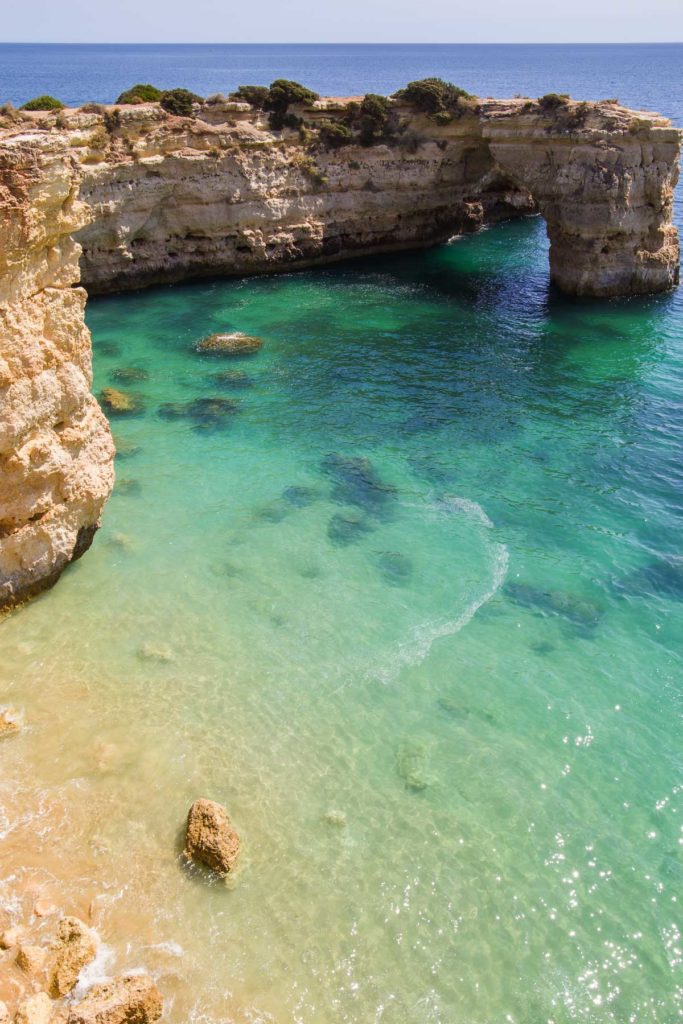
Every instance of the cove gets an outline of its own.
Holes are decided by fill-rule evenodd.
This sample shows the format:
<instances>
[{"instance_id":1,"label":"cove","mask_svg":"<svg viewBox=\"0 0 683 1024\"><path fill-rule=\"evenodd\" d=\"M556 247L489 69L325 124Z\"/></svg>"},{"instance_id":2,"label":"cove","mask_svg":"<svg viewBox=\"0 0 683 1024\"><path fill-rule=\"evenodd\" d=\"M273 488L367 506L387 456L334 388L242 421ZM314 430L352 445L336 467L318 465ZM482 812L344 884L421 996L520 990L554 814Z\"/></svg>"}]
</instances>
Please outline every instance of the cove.
<instances>
[{"instance_id":1,"label":"cove","mask_svg":"<svg viewBox=\"0 0 683 1024\"><path fill-rule=\"evenodd\" d=\"M139 413L111 419L117 446L117 482L95 545L53 589L3 623L3 678L10 701L23 708L31 733L12 740L16 768L0 779L4 866L12 864L25 900L30 880L53 886L85 914L91 899L112 972L142 966L156 974L174 1020L434 1021L548 1020L669 1020L677 1011L681 598L677 560L680 513L681 300L678 294L603 303L549 293L543 222L531 217L426 251L386 256L275 277L200 282L90 300L86 309L94 351L95 389L125 386L143 396ZM233 889L200 884L177 867L177 829L192 798L205 791L226 803L245 840L245 863ZM196 338L224 329L240 329L265 341L257 356L226 362L200 358ZM233 415L203 419L191 414L192 402L218 396L238 403ZM159 413L171 401L189 414L170 418Z\"/></svg>"}]
</instances>

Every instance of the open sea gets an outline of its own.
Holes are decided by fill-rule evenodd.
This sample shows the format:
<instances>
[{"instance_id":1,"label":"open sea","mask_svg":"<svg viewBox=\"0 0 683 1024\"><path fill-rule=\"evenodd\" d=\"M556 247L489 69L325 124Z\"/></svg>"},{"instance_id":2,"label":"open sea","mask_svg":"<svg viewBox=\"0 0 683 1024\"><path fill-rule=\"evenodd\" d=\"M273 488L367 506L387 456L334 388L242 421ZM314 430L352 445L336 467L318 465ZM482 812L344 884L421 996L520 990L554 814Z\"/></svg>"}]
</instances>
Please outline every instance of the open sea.
<instances>
[{"instance_id":1,"label":"open sea","mask_svg":"<svg viewBox=\"0 0 683 1024\"><path fill-rule=\"evenodd\" d=\"M274 277L203 282L93 299L86 313L93 336L95 387L122 386L140 393L141 412L111 422L119 445L116 488L92 549L51 591L0 625L0 703L21 708L27 727L2 747L0 779L0 916L16 919L38 891L94 921L105 943L90 977L145 967L159 980L172 1024L669 1024L683 1020L683 304L681 293L614 301L567 300L549 287L544 222L531 217L433 248ZM51 91L69 103L110 100L137 80L210 92L290 76L324 93L390 92L412 78L436 73L482 95L539 94L553 90L658 110L683 125L683 45L597 46L0 46L0 101ZM177 853L187 808L199 794L225 802L245 842L241 869L229 887L184 871ZM242 330L265 341L257 355L226 361L198 356L193 346L205 333Z\"/></svg>"}]
</instances>

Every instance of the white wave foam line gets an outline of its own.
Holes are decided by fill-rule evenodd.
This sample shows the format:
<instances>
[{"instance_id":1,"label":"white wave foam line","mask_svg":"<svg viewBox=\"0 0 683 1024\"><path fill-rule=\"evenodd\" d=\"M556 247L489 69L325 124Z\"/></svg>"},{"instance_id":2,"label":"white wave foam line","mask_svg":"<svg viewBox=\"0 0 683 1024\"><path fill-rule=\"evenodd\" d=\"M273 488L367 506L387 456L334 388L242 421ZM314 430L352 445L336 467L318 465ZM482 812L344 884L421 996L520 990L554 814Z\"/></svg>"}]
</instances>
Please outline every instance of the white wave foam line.
<instances>
[{"instance_id":1,"label":"white wave foam line","mask_svg":"<svg viewBox=\"0 0 683 1024\"><path fill-rule=\"evenodd\" d=\"M475 520L488 529L492 529L494 525L482 506L475 501L461 496L453 495L443 495L430 505L431 510L443 513L450 514L457 512L463 512L468 515L472 516Z\"/></svg>"},{"instance_id":2,"label":"white wave foam line","mask_svg":"<svg viewBox=\"0 0 683 1024\"><path fill-rule=\"evenodd\" d=\"M425 659L435 641L446 636L457 634L472 620L481 607L494 597L505 581L509 564L509 551L504 543L494 543L492 547L493 555L492 580L490 585L484 593L471 602L468 606L457 618L438 624L424 624L416 627L411 640L402 645L395 661L391 668L377 673L375 677L384 683L392 682L405 666L418 664ZM471 515L485 528L492 529L494 525L484 510L477 502L458 496L447 496L440 500L438 508L452 511L459 511Z\"/></svg>"},{"instance_id":3,"label":"white wave foam line","mask_svg":"<svg viewBox=\"0 0 683 1024\"><path fill-rule=\"evenodd\" d=\"M93 986L110 980L115 959L115 953L113 948L103 942L99 942L94 960L83 968L79 975L77 984L73 991L72 998L76 1000L83 998Z\"/></svg>"}]
</instances>

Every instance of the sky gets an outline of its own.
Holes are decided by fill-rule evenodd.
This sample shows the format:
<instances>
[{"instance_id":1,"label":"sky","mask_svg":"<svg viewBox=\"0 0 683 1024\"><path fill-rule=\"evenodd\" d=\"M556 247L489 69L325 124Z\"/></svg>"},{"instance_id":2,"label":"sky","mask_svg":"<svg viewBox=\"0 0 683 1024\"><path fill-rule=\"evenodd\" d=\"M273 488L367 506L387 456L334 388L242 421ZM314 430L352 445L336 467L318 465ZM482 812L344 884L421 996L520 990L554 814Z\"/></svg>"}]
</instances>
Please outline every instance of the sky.
<instances>
[{"instance_id":1,"label":"sky","mask_svg":"<svg viewBox=\"0 0 683 1024\"><path fill-rule=\"evenodd\" d=\"M256 3L220 0L0 0L0 42L211 42L216 43L265 42L442 42L683 42L683 0L475 0L343 0L342 4L321 0L260 0Z\"/></svg>"}]
</instances>

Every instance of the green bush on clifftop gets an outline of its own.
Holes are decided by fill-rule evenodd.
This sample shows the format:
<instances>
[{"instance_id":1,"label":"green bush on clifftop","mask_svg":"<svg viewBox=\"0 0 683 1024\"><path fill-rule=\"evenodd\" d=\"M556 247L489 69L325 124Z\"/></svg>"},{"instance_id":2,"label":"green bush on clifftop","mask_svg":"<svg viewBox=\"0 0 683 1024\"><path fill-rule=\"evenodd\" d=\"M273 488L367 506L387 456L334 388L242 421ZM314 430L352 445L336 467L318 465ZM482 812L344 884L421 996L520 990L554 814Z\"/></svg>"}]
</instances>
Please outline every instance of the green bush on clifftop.
<instances>
[{"instance_id":1,"label":"green bush on clifftop","mask_svg":"<svg viewBox=\"0 0 683 1024\"><path fill-rule=\"evenodd\" d=\"M447 119L443 114L455 116L462 112L463 106L462 101L473 99L472 95L465 90L440 78L432 77L411 82L404 88L396 92L394 96L407 102L419 110L429 115L440 123L445 123Z\"/></svg>"},{"instance_id":2,"label":"green bush on clifftop","mask_svg":"<svg viewBox=\"0 0 683 1024\"><path fill-rule=\"evenodd\" d=\"M266 109L270 93L270 89L266 86L252 85L240 85L236 91L231 94L231 98L239 101L248 103L254 108L263 110Z\"/></svg>"},{"instance_id":3,"label":"green bush on clifftop","mask_svg":"<svg viewBox=\"0 0 683 1024\"><path fill-rule=\"evenodd\" d=\"M294 116L286 114L291 103L311 103L318 99L318 94L297 82L279 78L271 83L265 109L270 111L269 123L271 128L276 130L285 127L296 127L299 122Z\"/></svg>"},{"instance_id":4,"label":"green bush on clifftop","mask_svg":"<svg viewBox=\"0 0 683 1024\"><path fill-rule=\"evenodd\" d=\"M50 95L42 95L26 102L20 109L30 111L52 111L64 109L64 104L58 99Z\"/></svg>"},{"instance_id":5,"label":"green bush on clifftop","mask_svg":"<svg viewBox=\"0 0 683 1024\"><path fill-rule=\"evenodd\" d=\"M139 83L121 93L116 101L117 104L135 104L143 102L155 102L160 100L162 96L162 90L150 84Z\"/></svg>"},{"instance_id":6,"label":"green bush on clifftop","mask_svg":"<svg viewBox=\"0 0 683 1024\"><path fill-rule=\"evenodd\" d=\"M180 88L176 88L162 93L160 100L161 107L168 112L177 116L192 116L193 110L193 103L202 101L202 97L199 96L186 89Z\"/></svg>"}]
</instances>

